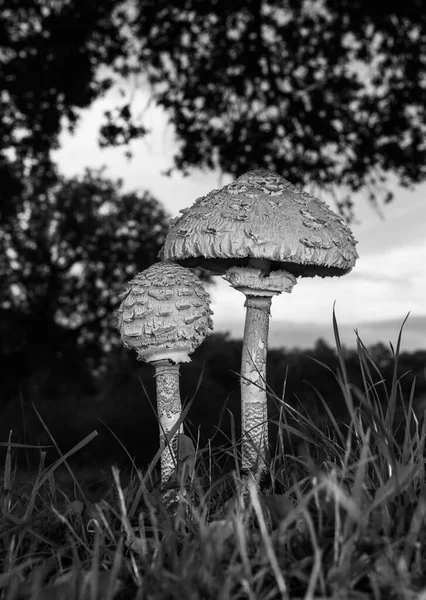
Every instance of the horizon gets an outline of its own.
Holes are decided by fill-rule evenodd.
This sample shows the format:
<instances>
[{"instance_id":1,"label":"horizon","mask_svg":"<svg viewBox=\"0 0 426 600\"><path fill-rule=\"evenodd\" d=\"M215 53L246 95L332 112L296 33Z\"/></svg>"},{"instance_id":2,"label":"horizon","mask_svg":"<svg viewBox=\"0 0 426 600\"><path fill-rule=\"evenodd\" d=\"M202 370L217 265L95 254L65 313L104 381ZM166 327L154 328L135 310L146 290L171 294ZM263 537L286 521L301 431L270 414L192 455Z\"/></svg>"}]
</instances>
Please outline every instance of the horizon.
<instances>
[{"instance_id":1,"label":"horizon","mask_svg":"<svg viewBox=\"0 0 426 600\"><path fill-rule=\"evenodd\" d=\"M349 325L340 325L337 319L339 334L342 345L349 349L357 349L357 332L361 342L368 348L382 342L389 349L391 344L395 348L397 344L398 337L402 327L401 340L401 351L411 353L426 350L426 345L421 342L424 337L421 329L426 330L426 317L411 318L409 316L403 327L405 317L367 323L361 323L357 329L353 328ZM324 341L330 348L335 348L335 340L331 314L329 324L314 326L310 323L305 325L282 320L278 321L271 319L268 348L294 350L311 350L319 340ZM243 320L224 322L223 320L221 329L213 333L226 333L234 340L243 340L244 324Z\"/></svg>"}]
</instances>

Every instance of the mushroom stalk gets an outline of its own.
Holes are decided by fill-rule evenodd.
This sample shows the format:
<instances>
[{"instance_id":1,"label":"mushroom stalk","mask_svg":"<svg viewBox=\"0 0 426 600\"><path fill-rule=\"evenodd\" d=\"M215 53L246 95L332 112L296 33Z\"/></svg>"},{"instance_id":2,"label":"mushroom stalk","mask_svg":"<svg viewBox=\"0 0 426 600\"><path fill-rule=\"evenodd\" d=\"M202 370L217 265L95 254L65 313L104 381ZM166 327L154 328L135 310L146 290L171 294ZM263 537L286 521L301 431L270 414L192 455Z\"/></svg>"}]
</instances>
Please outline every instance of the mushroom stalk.
<instances>
[{"instance_id":1,"label":"mushroom stalk","mask_svg":"<svg viewBox=\"0 0 426 600\"><path fill-rule=\"evenodd\" d=\"M245 267L231 267L224 277L234 288L246 295L246 319L243 347L241 375L242 417L242 469L259 476L266 468L266 451L268 447L267 403L266 384L266 361L268 341L269 320L272 297L284 291L290 293L297 280L293 275L286 271L282 270L269 273L269 261L256 261L257 265L263 268Z\"/></svg>"},{"instance_id":2,"label":"mushroom stalk","mask_svg":"<svg viewBox=\"0 0 426 600\"><path fill-rule=\"evenodd\" d=\"M157 396L157 406L160 431L160 444L165 446L161 458L161 483L165 484L175 472L178 458L177 453L177 442L179 433L183 433L183 427L182 423L170 439L169 434L180 418L182 410L179 387L179 364L174 364L168 360L154 361Z\"/></svg>"},{"instance_id":3,"label":"mushroom stalk","mask_svg":"<svg viewBox=\"0 0 426 600\"><path fill-rule=\"evenodd\" d=\"M266 385L266 365L271 297L247 295L245 306L247 310L246 315L241 368L241 413L242 435L242 471L263 471L265 467L264 460L268 446L268 425Z\"/></svg>"}]
</instances>

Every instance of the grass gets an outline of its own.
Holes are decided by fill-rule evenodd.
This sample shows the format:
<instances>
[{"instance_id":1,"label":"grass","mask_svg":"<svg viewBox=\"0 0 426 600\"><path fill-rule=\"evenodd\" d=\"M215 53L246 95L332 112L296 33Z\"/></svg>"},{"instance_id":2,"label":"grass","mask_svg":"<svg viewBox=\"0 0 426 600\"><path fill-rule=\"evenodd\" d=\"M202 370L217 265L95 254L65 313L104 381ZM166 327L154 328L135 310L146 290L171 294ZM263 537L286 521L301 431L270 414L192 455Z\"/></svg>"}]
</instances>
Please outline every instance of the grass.
<instances>
[{"instance_id":1,"label":"grass","mask_svg":"<svg viewBox=\"0 0 426 600\"><path fill-rule=\"evenodd\" d=\"M196 460L191 456L166 494L160 491L153 465L144 474L133 465L125 477L114 466L97 497L69 466L69 458L90 442L96 431L67 454L48 467L41 452L39 470L28 482L18 481L12 458L15 446L8 440L0 503L0 599L85 599L89 600L162 599L236 599L261 600L284 599L382 599L426 600L426 519L425 454L426 424L414 411L414 386L408 398L403 398L397 375L400 335L394 354L395 371L391 382L385 382L360 339L357 346L364 384L362 391L353 387L348 379L336 323L335 334L340 366L337 376L349 414L346 423L337 422L324 399L318 396L329 419L321 428L302 410L294 410L283 398L271 397L282 409L275 425L280 432L267 477L259 485L249 479L242 479L238 469L220 475L217 456L209 449L196 449ZM304 450L294 457L282 443L291 428L287 416L297 419ZM238 446L234 438L221 450L238 459ZM68 485L65 490L58 475L68 468ZM403 407L402 422L396 430L395 415Z\"/></svg>"}]
</instances>

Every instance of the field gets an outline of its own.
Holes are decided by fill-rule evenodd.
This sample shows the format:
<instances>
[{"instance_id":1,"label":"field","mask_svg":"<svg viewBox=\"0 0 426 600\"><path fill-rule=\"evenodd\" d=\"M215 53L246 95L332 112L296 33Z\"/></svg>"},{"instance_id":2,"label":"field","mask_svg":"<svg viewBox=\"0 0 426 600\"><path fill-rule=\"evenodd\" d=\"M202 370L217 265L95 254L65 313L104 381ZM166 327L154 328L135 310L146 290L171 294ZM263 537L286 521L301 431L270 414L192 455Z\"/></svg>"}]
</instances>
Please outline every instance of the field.
<instances>
[{"instance_id":1,"label":"field","mask_svg":"<svg viewBox=\"0 0 426 600\"><path fill-rule=\"evenodd\" d=\"M158 452L147 471L140 472L129 456L129 469L125 474L113 466L95 481L93 473L73 470L68 461L83 448L89 448L95 432L53 464L45 467L41 450L39 471L27 475L14 468L14 455L21 450L8 441L0 501L0 598L6 600L29 599L33 600L218 599L222 600L323 599L387 599L426 600L426 569L425 420L414 411L415 387L409 396L403 398L397 375L400 337L394 352L395 373L391 382L380 381L380 371L360 341L358 351L365 388L356 389L348 379L337 327L334 327L340 366L336 374L348 412L348 422L338 422L321 397L327 419L320 427L308 414L290 407L283 398L274 398L282 407L278 425L282 434L271 454L268 475L257 481L239 471L238 442L234 437L221 450L235 467L224 474L219 471L220 458L206 448L199 448L179 466L177 478L166 491L159 488L157 471ZM287 412L299 422L301 443L296 451L281 442L288 437Z\"/></svg>"}]
</instances>

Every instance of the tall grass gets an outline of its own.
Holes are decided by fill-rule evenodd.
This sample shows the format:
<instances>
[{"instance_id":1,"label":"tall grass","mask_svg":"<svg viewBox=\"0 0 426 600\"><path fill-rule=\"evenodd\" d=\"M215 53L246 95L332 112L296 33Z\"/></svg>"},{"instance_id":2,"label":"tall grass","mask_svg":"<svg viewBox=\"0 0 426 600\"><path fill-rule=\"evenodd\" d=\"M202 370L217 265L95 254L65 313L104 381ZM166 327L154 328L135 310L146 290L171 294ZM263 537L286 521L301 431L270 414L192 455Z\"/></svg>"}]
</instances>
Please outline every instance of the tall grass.
<instances>
[{"instance_id":1,"label":"tall grass","mask_svg":"<svg viewBox=\"0 0 426 600\"><path fill-rule=\"evenodd\" d=\"M366 348L358 338L358 356L363 379L363 390L351 385L345 367L345 355L334 319L339 368L336 375L349 418L338 422L320 393L316 393L327 418L321 425L302 409L293 408L284 397L270 396L279 406L277 445L271 453L269 477L259 484L242 479L238 470L238 446L235 434L223 450L236 461L234 471L220 475L217 457L209 447L201 450L195 440L195 456L182 455L177 478L164 493L155 478L155 461L144 474L133 465L125 481L116 467L112 469L102 497L95 498L70 467L71 487L66 492L56 479L58 469L91 440L95 432L47 469L42 451L38 471L27 483L17 483L12 459L13 441L8 440L0 503L0 599L46 599L236 599L263 600L295 598L426 599L426 567L425 420L414 411L414 385L408 398L403 397L397 374L401 335L393 352L394 368L392 380L386 383ZM291 453L284 441L297 434L302 443L297 453Z\"/></svg>"}]
</instances>

